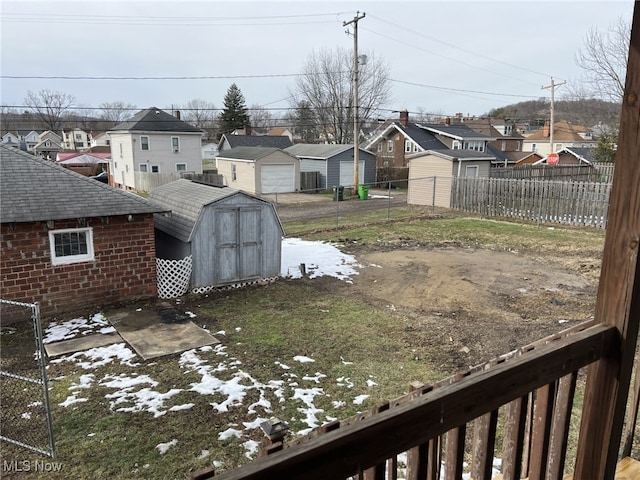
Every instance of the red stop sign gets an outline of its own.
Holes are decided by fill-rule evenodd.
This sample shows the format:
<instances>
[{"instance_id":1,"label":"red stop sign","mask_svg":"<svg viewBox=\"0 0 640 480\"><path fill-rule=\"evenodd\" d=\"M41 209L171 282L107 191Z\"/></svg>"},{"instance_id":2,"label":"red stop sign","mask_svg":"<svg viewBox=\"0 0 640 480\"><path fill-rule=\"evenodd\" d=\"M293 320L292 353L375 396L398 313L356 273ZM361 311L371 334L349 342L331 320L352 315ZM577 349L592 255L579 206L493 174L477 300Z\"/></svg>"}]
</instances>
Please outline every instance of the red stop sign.
<instances>
[{"instance_id":1,"label":"red stop sign","mask_svg":"<svg viewBox=\"0 0 640 480\"><path fill-rule=\"evenodd\" d=\"M553 153L548 154L546 163L549 165L557 165L559 162L559 156L557 153L553 152Z\"/></svg>"}]
</instances>

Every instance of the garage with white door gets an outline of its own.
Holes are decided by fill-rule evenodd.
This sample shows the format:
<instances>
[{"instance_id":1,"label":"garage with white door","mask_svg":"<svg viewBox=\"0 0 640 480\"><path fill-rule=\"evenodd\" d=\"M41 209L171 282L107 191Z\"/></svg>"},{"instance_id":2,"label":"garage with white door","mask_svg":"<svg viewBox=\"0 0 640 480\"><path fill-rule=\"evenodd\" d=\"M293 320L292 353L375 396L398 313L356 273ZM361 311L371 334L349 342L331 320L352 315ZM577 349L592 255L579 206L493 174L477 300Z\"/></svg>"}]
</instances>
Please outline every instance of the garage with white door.
<instances>
[{"instance_id":1,"label":"garage with white door","mask_svg":"<svg viewBox=\"0 0 640 480\"><path fill-rule=\"evenodd\" d=\"M277 148L269 147L235 147L216 157L216 164L219 174L224 175L225 185L255 195L283 193L290 193L298 191L300 187L300 160L296 156Z\"/></svg>"},{"instance_id":2,"label":"garage with white door","mask_svg":"<svg viewBox=\"0 0 640 480\"><path fill-rule=\"evenodd\" d=\"M261 185L263 194L276 193L290 193L296 191L295 182L296 177L295 170L295 165L291 164L277 165L265 164L261 166Z\"/></svg>"}]
</instances>

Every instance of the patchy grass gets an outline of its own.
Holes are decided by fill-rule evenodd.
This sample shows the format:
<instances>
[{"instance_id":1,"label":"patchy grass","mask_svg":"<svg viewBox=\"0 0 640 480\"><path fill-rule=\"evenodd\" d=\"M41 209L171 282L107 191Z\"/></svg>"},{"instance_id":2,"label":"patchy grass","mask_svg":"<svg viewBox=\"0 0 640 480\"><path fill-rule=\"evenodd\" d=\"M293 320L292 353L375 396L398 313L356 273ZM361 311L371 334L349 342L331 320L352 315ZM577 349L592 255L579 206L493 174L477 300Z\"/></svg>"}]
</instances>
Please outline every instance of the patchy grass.
<instances>
[{"instance_id":1,"label":"patchy grass","mask_svg":"<svg viewBox=\"0 0 640 480\"><path fill-rule=\"evenodd\" d=\"M49 367L55 436L61 473L30 473L29 478L144 479L184 478L193 470L213 465L221 471L247 462L255 453L250 442L260 442L263 436L258 427L245 425L275 414L289 423L293 432L309 430L305 403L295 397L297 389L323 389L313 400L319 423L351 416L406 393L412 380L429 383L448 375L428 358L417 358L403 316L353 297L336 294L335 281L346 290L350 286L333 278L279 280L272 284L184 298L182 306L198 315L193 321L215 334L223 343L219 349L199 349L193 353L222 381L238 380L249 387L239 405L231 402L226 410L219 408L228 398L220 391L206 395L195 390L205 376L178 354L144 362L136 357L134 366L116 360L98 368L84 369L72 362L51 363ZM394 209L388 222L386 210L341 220L341 227L335 230L335 218L285 224L288 235L336 242L345 241L369 244L413 242L481 246L498 249L543 252L601 251L604 232L594 229L543 227L469 217L458 217L446 212L434 217L428 209ZM158 417L149 411L119 411L137 405L131 396L115 397L120 390L105 385L110 378L141 378L146 375L155 382L136 388L164 394L178 388L180 392L163 401ZM2 442L0 461L42 460L43 458ZM30 349L34 343L29 329L0 337L3 348L23 340ZM90 388L79 388L83 375L94 374ZM72 394L88 401L61 406ZM241 432L227 439L219 436L230 428ZM302 355L315 361L302 364L293 358ZM189 409L168 410L193 403ZM167 444L166 454L156 447ZM433 351L434 359L443 353Z\"/></svg>"}]
</instances>

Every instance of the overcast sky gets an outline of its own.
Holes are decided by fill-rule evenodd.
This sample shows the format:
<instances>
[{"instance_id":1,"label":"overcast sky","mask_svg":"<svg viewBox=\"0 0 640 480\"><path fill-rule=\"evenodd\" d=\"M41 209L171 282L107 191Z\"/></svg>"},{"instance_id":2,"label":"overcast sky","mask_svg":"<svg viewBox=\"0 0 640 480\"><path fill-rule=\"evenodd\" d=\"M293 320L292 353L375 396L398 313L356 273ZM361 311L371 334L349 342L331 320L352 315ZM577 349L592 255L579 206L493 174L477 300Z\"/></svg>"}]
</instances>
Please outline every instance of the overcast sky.
<instances>
[{"instance_id":1,"label":"overcast sky","mask_svg":"<svg viewBox=\"0 0 640 480\"><path fill-rule=\"evenodd\" d=\"M387 119L402 109L451 115L457 112L478 116L503 105L550 95L540 87L551 82L576 81L582 74L574 59L590 27L605 31L621 17L630 22L634 1L459 1L453 0L332 2L302 1L256 2L231 1L125 1L111 0L55 1L1 1L1 29L2 105L23 106L27 91L54 90L74 95L79 105L97 108L102 102L123 101L144 109L152 106L167 109L201 98L221 108L227 88L235 82L244 94L248 106L258 105L273 109L275 115L288 106L287 98L296 76L314 50L342 48L352 52L353 37L345 33L343 22L352 20L358 11L367 15L359 22L359 52L386 62L390 70L392 97L386 108ZM91 79L62 79L34 77L98 77ZM208 77L203 79L159 79L163 77ZM112 77L153 77L149 79L116 79ZM559 97L563 95L563 87L556 89Z\"/></svg>"}]
</instances>

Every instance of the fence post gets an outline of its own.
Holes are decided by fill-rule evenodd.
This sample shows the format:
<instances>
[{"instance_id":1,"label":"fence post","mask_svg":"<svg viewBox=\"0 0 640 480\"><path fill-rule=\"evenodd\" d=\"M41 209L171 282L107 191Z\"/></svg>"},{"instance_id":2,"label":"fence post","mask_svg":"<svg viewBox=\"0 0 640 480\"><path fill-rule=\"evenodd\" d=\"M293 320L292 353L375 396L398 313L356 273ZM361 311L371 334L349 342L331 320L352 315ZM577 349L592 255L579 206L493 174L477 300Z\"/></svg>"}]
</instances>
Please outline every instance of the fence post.
<instances>
[{"instance_id":1,"label":"fence post","mask_svg":"<svg viewBox=\"0 0 640 480\"><path fill-rule=\"evenodd\" d=\"M436 192L436 177L434 174L433 178L433 182L432 201L432 216L435 212L435 208Z\"/></svg>"},{"instance_id":2,"label":"fence post","mask_svg":"<svg viewBox=\"0 0 640 480\"><path fill-rule=\"evenodd\" d=\"M391 221L390 220L391 199L391 182L388 182L388 203L387 218L387 222Z\"/></svg>"}]
</instances>

